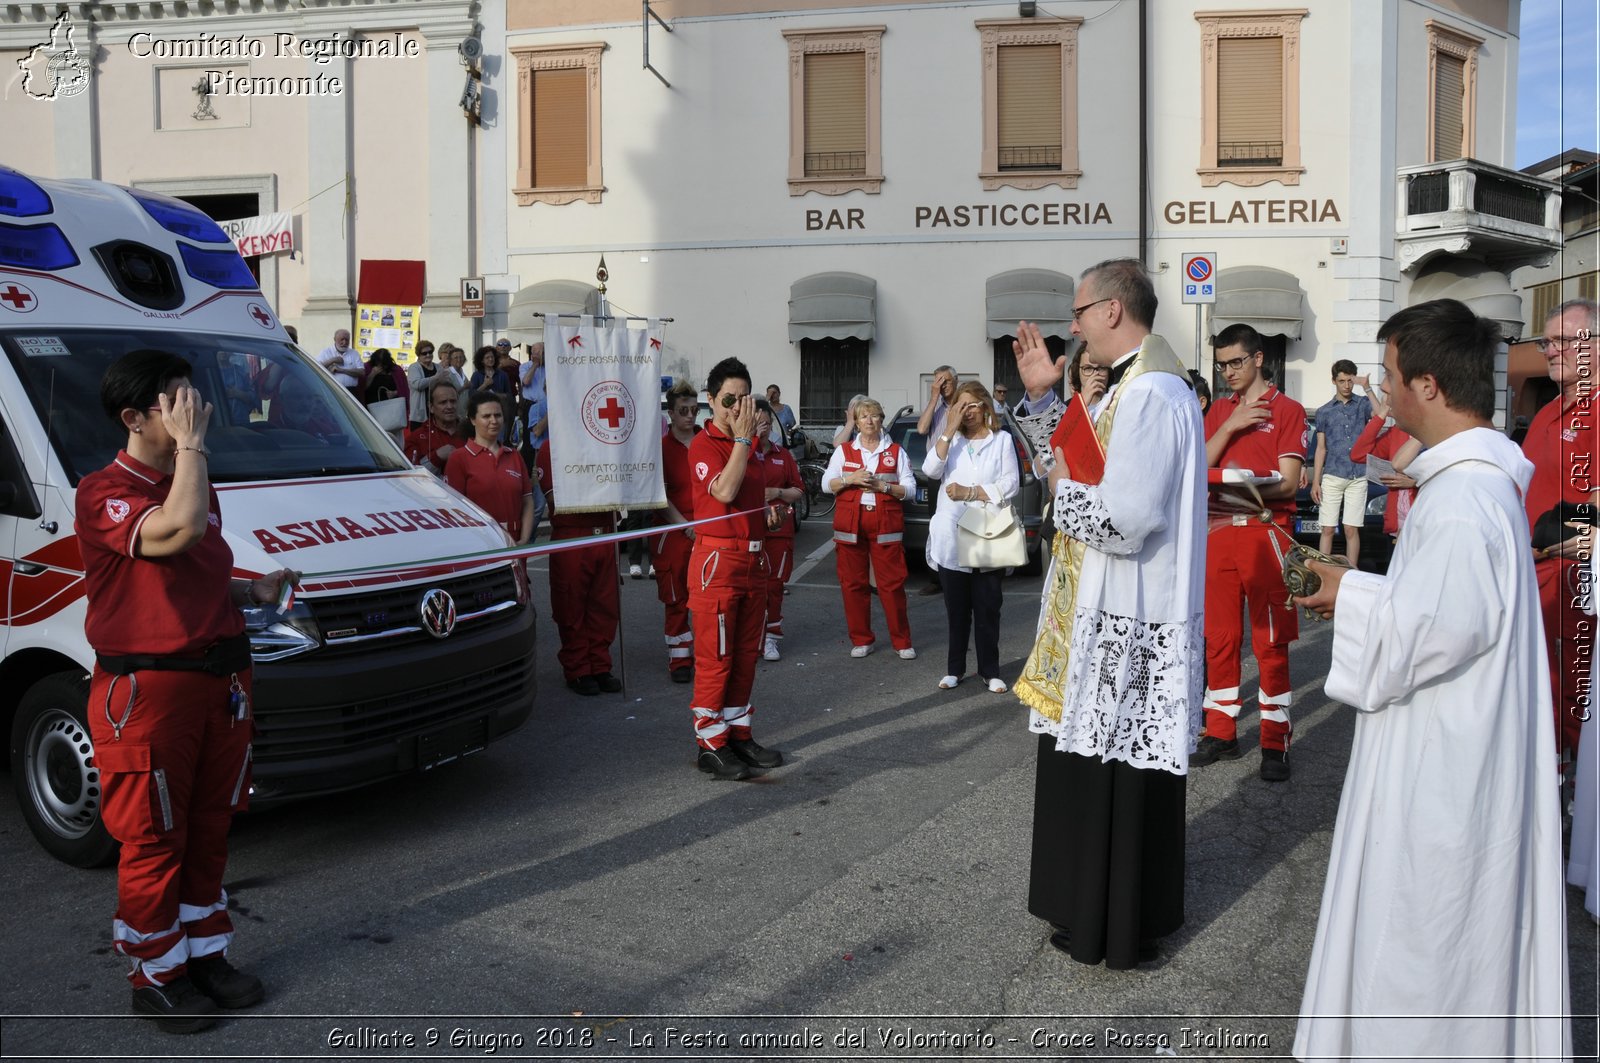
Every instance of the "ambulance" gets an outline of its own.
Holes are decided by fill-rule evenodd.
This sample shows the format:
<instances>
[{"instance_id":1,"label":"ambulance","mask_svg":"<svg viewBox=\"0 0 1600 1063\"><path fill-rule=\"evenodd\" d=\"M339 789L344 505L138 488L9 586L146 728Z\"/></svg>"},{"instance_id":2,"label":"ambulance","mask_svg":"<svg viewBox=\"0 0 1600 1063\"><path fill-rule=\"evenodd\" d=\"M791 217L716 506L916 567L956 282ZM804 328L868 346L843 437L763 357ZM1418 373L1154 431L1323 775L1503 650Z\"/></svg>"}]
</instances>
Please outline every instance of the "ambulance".
<instances>
[{"instance_id":1,"label":"ambulance","mask_svg":"<svg viewBox=\"0 0 1600 1063\"><path fill-rule=\"evenodd\" d=\"M256 676L253 805L336 791L445 764L481 750L527 721L533 707L535 622L523 568L494 554L510 543L502 527L427 471L416 469L346 389L292 343L233 244L214 221L183 201L97 181L36 179L0 166L0 723L9 735L12 783L26 823L47 851L78 867L105 863L116 851L100 820L100 782L88 726L87 687L94 656L84 636L84 572L74 528L74 489L83 476L110 463L127 437L99 406L99 383L108 366L130 351L152 347L178 354L193 366L192 382L214 407L206 442L237 578L251 578L286 566L308 574L293 603L245 610Z\"/></svg>"}]
</instances>

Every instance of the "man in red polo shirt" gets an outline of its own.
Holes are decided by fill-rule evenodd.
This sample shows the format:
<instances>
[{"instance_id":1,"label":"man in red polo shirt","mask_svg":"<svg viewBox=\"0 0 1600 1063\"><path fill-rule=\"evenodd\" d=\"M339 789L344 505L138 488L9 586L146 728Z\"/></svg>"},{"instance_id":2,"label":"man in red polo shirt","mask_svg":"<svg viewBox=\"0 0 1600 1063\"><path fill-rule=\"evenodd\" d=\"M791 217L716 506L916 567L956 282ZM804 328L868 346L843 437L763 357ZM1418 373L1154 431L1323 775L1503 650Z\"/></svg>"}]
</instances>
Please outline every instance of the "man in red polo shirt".
<instances>
[{"instance_id":1,"label":"man in red polo shirt","mask_svg":"<svg viewBox=\"0 0 1600 1063\"><path fill-rule=\"evenodd\" d=\"M662 438L662 467L667 506L656 518L665 529L649 539L658 588L658 596L665 609L664 627L670 678L675 683L690 683L693 673L694 640L688 608L688 571L695 529L676 530L670 526L684 524L693 518L694 506L688 449L700 429L694 422L698 399L693 385L679 380L667 393L669 425Z\"/></svg>"},{"instance_id":2,"label":"man in red polo shirt","mask_svg":"<svg viewBox=\"0 0 1600 1063\"><path fill-rule=\"evenodd\" d=\"M1257 486L1265 511L1245 492L1224 488L1211 490L1205 595L1207 686L1204 702L1205 732L1189 762L1192 767L1238 757L1237 720L1241 705L1242 607L1248 603L1252 645L1259 672L1261 778L1272 783L1291 777L1287 758L1291 728L1288 710L1292 698L1287 647L1298 635L1298 621L1283 584L1281 552L1294 544L1290 532L1307 434L1304 408L1277 389L1261 372L1264 355L1261 335L1248 324L1229 325L1214 340L1216 366L1233 393L1212 403L1205 418L1208 465L1213 468L1245 470L1256 475L1280 474L1280 482Z\"/></svg>"},{"instance_id":3,"label":"man in red polo shirt","mask_svg":"<svg viewBox=\"0 0 1600 1063\"><path fill-rule=\"evenodd\" d=\"M695 666L692 708L699 753L697 767L719 779L746 779L751 765L768 769L782 764L781 752L762 747L752 738L750 698L765 618L767 567L763 551L765 478L751 463L757 419L748 370L738 359L728 358L713 367L706 382L714 419L689 445L694 511L696 520L755 511L698 527L689 568L689 605L693 615Z\"/></svg>"},{"instance_id":4,"label":"man in red polo shirt","mask_svg":"<svg viewBox=\"0 0 1600 1063\"><path fill-rule=\"evenodd\" d=\"M619 580L616 544L605 543L559 550L550 554L551 617L557 624L560 641L558 656L567 686L583 697L622 690L622 683L612 672L611 646L617 635L620 612ZM617 529L615 512L563 513L553 488L551 444L539 448L536 459L537 474L549 507L552 542L608 534Z\"/></svg>"},{"instance_id":5,"label":"man in red polo shirt","mask_svg":"<svg viewBox=\"0 0 1600 1063\"><path fill-rule=\"evenodd\" d=\"M457 412L458 391L451 381L439 381L427 392L429 419L417 427L407 431L404 437L404 452L410 461L442 476L450 454L462 443Z\"/></svg>"},{"instance_id":6,"label":"man in red polo shirt","mask_svg":"<svg viewBox=\"0 0 1600 1063\"><path fill-rule=\"evenodd\" d=\"M1536 572L1539 582L1555 714L1558 754L1563 761L1577 753L1593 646L1592 621L1581 610L1583 573L1593 549L1593 531L1600 475L1594 388L1597 303L1577 298L1555 308L1544 324L1543 338L1537 341L1547 363L1550 380L1560 388L1560 394L1539 410L1530 423L1522 446L1535 471L1524 498L1530 525L1563 502L1577 509L1564 515L1587 519L1582 532L1568 525L1568 539L1541 547L1536 541Z\"/></svg>"}]
</instances>

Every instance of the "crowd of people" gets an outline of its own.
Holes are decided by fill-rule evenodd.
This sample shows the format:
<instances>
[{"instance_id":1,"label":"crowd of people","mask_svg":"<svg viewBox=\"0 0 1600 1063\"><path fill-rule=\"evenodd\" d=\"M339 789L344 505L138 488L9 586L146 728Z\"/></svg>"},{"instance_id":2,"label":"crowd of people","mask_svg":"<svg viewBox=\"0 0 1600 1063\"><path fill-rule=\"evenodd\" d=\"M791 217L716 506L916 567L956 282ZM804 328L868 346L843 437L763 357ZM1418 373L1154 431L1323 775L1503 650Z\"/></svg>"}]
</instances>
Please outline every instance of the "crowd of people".
<instances>
[{"instance_id":1,"label":"crowd of people","mask_svg":"<svg viewBox=\"0 0 1600 1063\"><path fill-rule=\"evenodd\" d=\"M1459 1048L1510 1056L1560 1056L1568 1043L1560 780L1576 774L1578 818L1567 875L1600 916L1594 789L1600 750L1589 710L1596 489L1589 475L1598 435L1589 392L1597 305L1580 299L1555 308L1538 341L1560 394L1534 418L1520 449L1492 426L1497 327L1451 299L1399 311L1382 328L1384 374L1375 385L1346 360L1332 366L1333 397L1310 417L1270 376L1263 336L1242 324L1214 337L1215 402L1153 328L1158 300L1140 262L1114 259L1084 273L1070 331L1084 343L1074 358L1053 354L1037 326L1019 322L1014 352L1024 394L1008 409L1027 450L1005 428L1009 394L938 367L917 427L928 439L921 471L936 494L925 553L947 611L946 690L962 683L973 650L978 681L1000 694L1001 567L974 559L970 516L1008 510L1022 483L1019 453L1039 454L1056 528L1035 642L1015 686L1039 738L1028 909L1047 924L1049 943L1078 962L1124 969L1151 961L1183 920L1187 772L1238 756L1244 623L1258 664L1260 778L1290 779L1290 654L1301 610L1334 623L1327 695L1359 710L1294 1053L1303 1057L1411 1054ZM134 1009L178 1033L208 1026L215 1007L246 1007L263 998L261 982L227 962L226 826L247 788L250 672L238 606L275 599L292 571L234 583L203 447L209 414L180 358L145 350L114 365L101 389L106 412L128 433L125 450L77 492L95 669L90 720L105 781L105 823L123 845L114 941L131 962ZM688 691L698 770L727 781L782 766L784 755L754 739L756 661L781 659L784 583L792 576L800 473L786 445L797 420L775 385L757 399L745 364L728 357L707 374L711 417L696 424L698 387L680 380L667 391L662 440L664 505L646 539L663 609L668 676ZM382 350L362 366L342 328L319 359L360 401L405 403L404 450L527 544L547 516L553 540L582 540L614 531L618 514L565 510L552 478L542 344L518 363L509 340L478 349L465 378L465 351L423 343L404 371ZM918 488L910 457L886 432L883 406L865 394L852 400L821 486L836 497L832 537L851 659L873 653L875 595L898 658L916 658L906 601L905 504ZM618 548L610 541L554 550L548 579L565 683L583 697L621 690L610 656L620 616ZM1380 461L1395 555L1385 575L1357 570L1368 464ZM1283 579L1298 489L1322 505L1322 549L1305 563L1318 582L1290 600ZM159 831L132 789L138 750L161 750L177 810ZM1056 430L1075 417L1098 443L1100 466L1062 450ZM225 704L215 718L166 712L176 700ZM135 631L113 604L148 601ZM1343 529L1345 557L1331 556L1335 528ZM271 413L295 398L283 380Z\"/></svg>"}]
</instances>

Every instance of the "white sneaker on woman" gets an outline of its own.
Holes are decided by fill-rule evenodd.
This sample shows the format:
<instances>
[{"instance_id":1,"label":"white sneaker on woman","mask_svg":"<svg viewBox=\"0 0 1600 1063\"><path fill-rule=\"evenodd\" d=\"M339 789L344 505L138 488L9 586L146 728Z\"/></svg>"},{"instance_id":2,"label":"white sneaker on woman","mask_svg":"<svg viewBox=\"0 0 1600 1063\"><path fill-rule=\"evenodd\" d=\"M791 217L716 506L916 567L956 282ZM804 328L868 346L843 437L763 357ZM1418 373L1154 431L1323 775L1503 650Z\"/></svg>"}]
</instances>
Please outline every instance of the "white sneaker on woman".
<instances>
[{"instance_id":1,"label":"white sneaker on woman","mask_svg":"<svg viewBox=\"0 0 1600 1063\"><path fill-rule=\"evenodd\" d=\"M779 649L777 639L772 636L766 636L764 646L763 659L767 661L777 661L781 659L781 655Z\"/></svg>"},{"instance_id":2,"label":"white sneaker on woman","mask_svg":"<svg viewBox=\"0 0 1600 1063\"><path fill-rule=\"evenodd\" d=\"M912 647L907 647L897 651L899 658L905 660L914 660L916 657L916 650Z\"/></svg>"},{"instance_id":3,"label":"white sneaker on woman","mask_svg":"<svg viewBox=\"0 0 1600 1063\"><path fill-rule=\"evenodd\" d=\"M871 644L853 646L850 651L851 658L863 658L867 656L871 653L873 648Z\"/></svg>"},{"instance_id":4,"label":"white sneaker on woman","mask_svg":"<svg viewBox=\"0 0 1600 1063\"><path fill-rule=\"evenodd\" d=\"M938 688L946 690L953 689L959 684L960 678L953 675L947 675L939 681Z\"/></svg>"},{"instance_id":5,"label":"white sneaker on woman","mask_svg":"<svg viewBox=\"0 0 1600 1063\"><path fill-rule=\"evenodd\" d=\"M1003 693L1007 691L1007 686L1000 678L992 678L987 681L988 690L993 693Z\"/></svg>"}]
</instances>

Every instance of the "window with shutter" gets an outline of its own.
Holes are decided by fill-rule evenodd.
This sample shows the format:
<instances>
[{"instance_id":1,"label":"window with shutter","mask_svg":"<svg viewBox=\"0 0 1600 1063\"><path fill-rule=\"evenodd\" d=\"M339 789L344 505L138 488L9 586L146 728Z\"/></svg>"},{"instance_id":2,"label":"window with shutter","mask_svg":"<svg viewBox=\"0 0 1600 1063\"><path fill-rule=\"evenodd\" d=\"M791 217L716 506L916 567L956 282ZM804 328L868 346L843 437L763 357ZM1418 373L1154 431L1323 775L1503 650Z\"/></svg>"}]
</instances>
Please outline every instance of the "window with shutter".
<instances>
[{"instance_id":1,"label":"window with shutter","mask_svg":"<svg viewBox=\"0 0 1600 1063\"><path fill-rule=\"evenodd\" d=\"M1271 182L1297 186L1301 174L1299 76L1302 25L1307 9L1276 9L1256 12L1195 13L1202 30L1202 114L1201 161L1197 171L1205 188L1227 183L1252 187Z\"/></svg>"},{"instance_id":2,"label":"window with shutter","mask_svg":"<svg viewBox=\"0 0 1600 1063\"><path fill-rule=\"evenodd\" d=\"M1557 280L1534 286L1529 290L1531 306L1528 321L1528 327L1533 330L1539 330L1539 335L1555 307L1561 302L1561 281Z\"/></svg>"},{"instance_id":3,"label":"window with shutter","mask_svg":"<svg viewBox=\"0 0 1600 1063\"><path fill-rule=\"evenodd\" d=\"M516 136L518 159L514 194L519 205L543 204L558 205L579 201L599 203L603 190L601 163L599 69L604 43L593 44L513 47L509 50L517 68L516 100L520 115Z\"/></svg>"},{"instance_id":4,"label":"window with shutter","mask_svg":"<svg viewBox=\"0 0 1600 1063\"><path fill-rule=\"evenodd\" d=\"M979 176L985 191L1005 187L1036 189L1052 185L1075 189L1080 175L1077 139L1077 35L1083 20L1076 16L1050 19L994 19L975 22L980 34L984 80L984 142Z\"/></svg>"},{"instance_id":5,"label":"window with shutter","mask_svg":"<svg viewBox=\"0 0 1600 1063\"><path fill-rule=\"evenodd\" d=\"M1430 94L1426 151L1429 162L1439 162L1471 157L1474 146L1475 100L1475 79L1478 48L1484 41L1430 18L1425 22L1429 43L1429 86Z\"/></svg>"},{"instance_id":6,"label":"window with shutter","mask_svg":"<svg viewBox=\"0 0 1600 1063\"><path fill-rule=\"evenodd\" d=\"M881 115L881 40L885 26L870 26L839 29L784 31L790 55L790 158L788 181L791 196L815 191L829 195L858 190L877 194L882 182Z\"/></svg>"}]
</instances>

